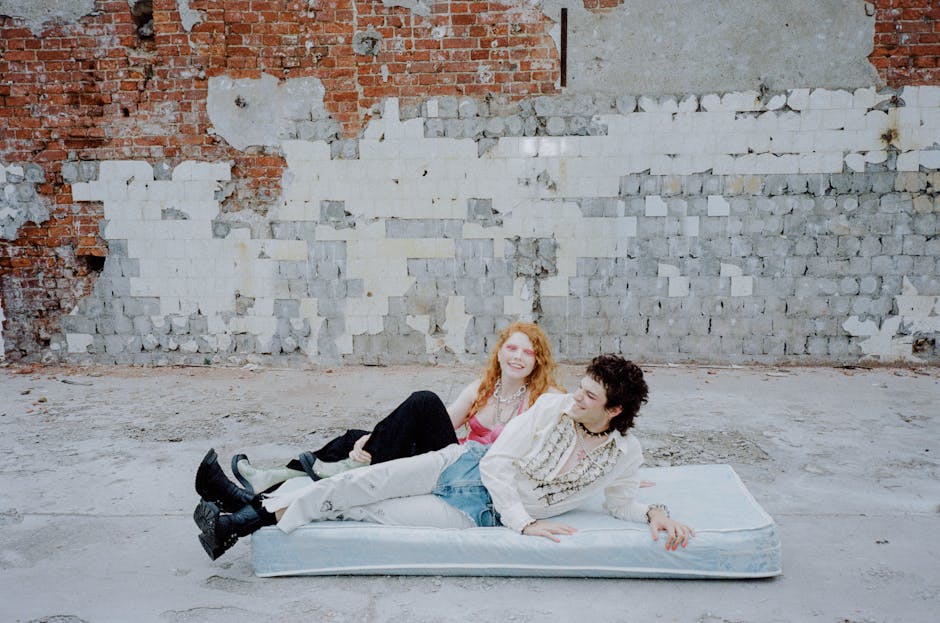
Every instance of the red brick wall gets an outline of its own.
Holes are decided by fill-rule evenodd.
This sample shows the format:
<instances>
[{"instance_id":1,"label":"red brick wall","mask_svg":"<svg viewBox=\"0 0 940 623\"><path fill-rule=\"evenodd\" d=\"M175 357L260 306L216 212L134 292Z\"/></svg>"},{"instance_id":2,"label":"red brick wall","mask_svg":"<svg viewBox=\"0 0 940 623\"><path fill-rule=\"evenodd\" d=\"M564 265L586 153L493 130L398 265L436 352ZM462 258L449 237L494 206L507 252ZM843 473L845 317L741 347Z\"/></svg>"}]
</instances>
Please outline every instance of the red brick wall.
<instances>
[{"instance_id":1,"label":"red brick wall","mask_svg":"<svg viewBox=\"0 0 940 623\"><path fill-rule=\"evenodd\" d=\"M321 0L310 6L306 0L191 0L189 6L207 16L188 33L182 28L175 0L153 0L155 32L153 40L139 39L126 0L98 0L99 15L85 17L78 24L50 28L37 37L8 18L0 18L3 46L0 117L10 130L0 155L5 162L27 161L41 163L52 181L58 165L70 155L83 159L141 158L155 160L234 158L242 173L274 183L280 178L280 159L234 152L205 132L210 126L205 110L208 77L224 75L234 78L257 78L264 72L282 79L315 76L325 84L325 108L341 123L346 137L355 136L366 122L372 106L388 96L400 97L403 106L433 96L505 96L507 101L553 92L558 73L556 50L548 32L551 22L535 9L508 11L502 4L465 0L437 3L427 18L371 1ZM371 26L384 37L382 52L376 56L355 55L352 49L353 34ZM481 62L491 66L491 76L484 83L477 72ZM433 36L433 28L446 28L446 36ZM390 49L393 38L401 42L401 50ZM388 80L382 78L382 65L387 65Z\"/></svg>"},{"instance_id":2,"label":"red brick wall","mask_svg":"<svg viewBox=\"0 0 940 623\"><path fill-rule=\"evenodd\" d=\"M414 16L407 8L386 8L379 2L341 0L322 0L309 9L306 0L191 0L190 7L207 16L188 33L182 28L175 0L154 0L155 38L139 40L126 0L99 0L100 15L83 18L79 24L48 29L39 38L7 18L0 18L5 50L0 66L2 74L0 117L10 130L0 156L6 161L32 161L47 166L47 177L53 178L55 166L71 154L81 159L143 158L153 160L231 158L243 172L272 183L280 177L280 160L235 153L206 133L209 123L205 111L208 78L224 74L234 78L256 78L266 72L282 79L313 76L325 83L327 110L341 123L346 137L355 136L367 120L371 106L389 96L401 97L403 106L430 96L459 95L473 96L502 95L510 100L553 92L558 73L556 48L547 33L552 24L537 10L509 11L501 4L464 0L436 4L430 17ZM382 52L374 57L353 54L353 33L372 27L385 38ZM491 81L482 82L477 72L480 62L491 66ZM400 39L402 50L390 50L391 39ZM447 36L434 37L432 29L447 28ZM388 80L382 79L382 66L387 64Z\"/></svg>"},{"instance_id":3,"label":"red brick wall","mask_svg":"<svg viewBox=\"0 0 940 623\"><path fill-rule=\"evenodd\" d=\"M191 0L188 6L206 17L188 32L182 26L175 0L153 0L154 37L141 39L126 0L97 0L97 12L74 24L49 26L38 37L9 18L0 16L0 124L5 130L0 163L36 163L44 168L47 182L37 189L51 208L51 219L40 226L27 224L14 242L0 241L0 281L6 313L5 340L10 357L29 351L55 330L56 319L92 288L95 274L86 258L107 255L106 245L97 236L100 207L71 203L70 186L60 176L64 160L142 159L173 164L189 159L233 161L235 189L226 209L260 207L277 197L284 159L261 148L238 152L210 134L205 105L209 77L258 78L264 72L282 79L315 76L325 84L325 108L341 124L345 137L354 137L367 122L372 105L394 95L405 105L433 96L500 96L509 102L530 96L553 93L559 70L555 46L548 34L552 24L537 8L508 11L506 5L470 0L436 3L427 18L373 1L323 0L310 4L305 0ZM371 27L384 37L382 50L377 56L353 54L353 34ZM476 71L482 62L491 68L485 82ZM382 77L382 66L387 64L388 80Z\"/></svg>"},{"instance_id":4,"label":"red brick wall","mask_svg":"<svg viewBox=\"0 0 940 623\"><path fill-rule=\"evenodd\" d=\"M225 74L233 78L257 78L264 72L284 79L312 76L319 78L326 88L325 108L342 124L345 136L354 136L364 124L371 106L387 97L400 97L403 105L433 96L460 95L471 96L504 95L511 99L553 92L558 69L554 44L547 33L552 24L536 9L509 12L504 5L473 0L456 0L433 4L431 16L421 17L404 8L388 8L376 1L320 0L310 6L306 0L194 0L189 7L205 11L207 19L186 33L178 21L175 2L156 0L154 15L157 33L154 44L158 57L187 59L205 69L207 77ZM195 97L194 103L201 103L206 81L192 81L179 75L187 64L175 63L156 74L157 82ZM354 54L352 44L355 32L372 28L383 37L382 50L377 56ZM482 82L477 73L480 62L492 66L492 81ZM446 36L434 36L435 28L446 29ZM387 65L388 80L382 78L382 66Z\"/></svg>"},{"instance_id":5,"label":"red brick wall","mask_svg":"<svg viewBox=\"0 0 940 623\"><path fill-rule=\"evenodd\" d=\"M36 353L48 345L48 341L57 331L59 317L68 313L80 299L91 292L102 258L108 251L97 236L101 213L100 204L83 205L82 214L74 215L70 205L58 205L53 209L50 219L39 226L29 222L19 230L20 237L12 244L0 240L0 281L6 318L3 327L4 345L10 357L16 360L22 352Z\"/></svg>"},{"instance_id":6,"label":"red brick wall","mask_svg":"<svg viewBox=\"0 0 940 623\"><path fill-rule=\"evenodd\" d=\"M877 69L881 78L890 86L897 87L908 85L940 85L940 0L875 0L876 14L874 45L870 60Z\"/></svg>"}]
</instances>

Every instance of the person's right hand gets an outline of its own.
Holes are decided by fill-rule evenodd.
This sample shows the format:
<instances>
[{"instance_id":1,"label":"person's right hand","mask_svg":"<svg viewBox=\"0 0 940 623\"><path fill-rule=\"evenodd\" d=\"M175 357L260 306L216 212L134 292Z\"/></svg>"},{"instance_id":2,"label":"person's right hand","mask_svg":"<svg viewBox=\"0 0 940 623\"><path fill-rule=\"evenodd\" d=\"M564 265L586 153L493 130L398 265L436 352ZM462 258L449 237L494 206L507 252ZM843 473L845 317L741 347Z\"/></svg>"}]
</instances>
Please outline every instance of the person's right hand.
<instances>
[{"instance_id":1,"label":"person's right hand","mask_svg":"<svg viewBox=\"0 0 940 623\"><path fill-rule=\"evenodd\" d=\"M523 527L522 534L532 536L541 536L560 543L560 539L554 535L558 534L568 535L576 533L577 529L571 526L560 523L542 520L537 520Z\"/></svg>"},{"instance_id":2,"label":"person's right hand","mask_svg":"<svg viewBox=\"0 0 940 623\"><path fill-rule=\"evenodd\" d=\"M349 457L353 460L368 464L371 463L371 454L367 452L363 449L370 437L370 434L366 434L358 439L354 444L353 448L349 453Z\"/></svg>"}]
</instances>

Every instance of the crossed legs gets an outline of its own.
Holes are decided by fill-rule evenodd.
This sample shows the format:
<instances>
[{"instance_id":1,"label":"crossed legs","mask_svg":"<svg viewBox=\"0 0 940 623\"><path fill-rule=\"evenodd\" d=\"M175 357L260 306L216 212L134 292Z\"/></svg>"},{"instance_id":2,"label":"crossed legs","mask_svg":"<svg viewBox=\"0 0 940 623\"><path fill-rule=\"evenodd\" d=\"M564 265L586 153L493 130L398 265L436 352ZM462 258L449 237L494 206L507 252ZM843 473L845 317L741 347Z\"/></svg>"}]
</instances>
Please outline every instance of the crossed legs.
<instances>
[{"instance_id":1,"label":"crossed legs","mask_svg":"<svg viewBox=\"0 0 940 623\"><path fill-rule=\"evenodd\" d=\"M344 518L353 519L369 516L368 520L391 525L435 525L430 517L422 521L422 508L433 516L433 521L446 523L445 527L468 527L473 524L463 513L451 508L442 510L438 502L448 507L447 503L432 496L437 501L432 501L426 496L433 491L442 472L465 451L461 445L453 444L441 450L352 470L333 477L297 487L292 484L282 486L263 502L264 508L278 515L278 527L288 533L311 520ZM403 497L385 505L384 501ZM417 496L421 499L410 499Z\"/></svg>"}]
</instances>

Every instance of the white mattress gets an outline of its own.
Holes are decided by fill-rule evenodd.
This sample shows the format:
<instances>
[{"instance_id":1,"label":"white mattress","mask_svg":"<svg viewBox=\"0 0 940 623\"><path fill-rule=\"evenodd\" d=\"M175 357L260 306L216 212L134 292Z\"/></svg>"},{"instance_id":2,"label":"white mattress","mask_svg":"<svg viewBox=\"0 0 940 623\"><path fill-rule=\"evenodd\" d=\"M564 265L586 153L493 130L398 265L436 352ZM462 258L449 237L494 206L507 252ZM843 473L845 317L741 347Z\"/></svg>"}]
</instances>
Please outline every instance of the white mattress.
<instances>
[{"instance_id":1,"label":"white mattress","mask_svg":"<svg viewBox=\"0 0 940 623\"><path fill-rule=\"evenodd\" d=\"M275 527L266 527L252 535L252 561L256 575L263 577L295 575L431 575L654 578L764 578L781 574L780 544L774 521L758 504L731 467L725 464L641 469L641 477L655 482L657 486L640 489L640 502L668 504L672 516L695 527L697 534L688 547L675 552L665 551L663 539L653 543L648 525L617 520L602 511L600 497L583 509L559 516L557 520L577 527L578 532L555 543L547 539L519 535L506 528L443 529L388 526L355 522L313 522L287 535Z\"/></svg>"}]
</instances>

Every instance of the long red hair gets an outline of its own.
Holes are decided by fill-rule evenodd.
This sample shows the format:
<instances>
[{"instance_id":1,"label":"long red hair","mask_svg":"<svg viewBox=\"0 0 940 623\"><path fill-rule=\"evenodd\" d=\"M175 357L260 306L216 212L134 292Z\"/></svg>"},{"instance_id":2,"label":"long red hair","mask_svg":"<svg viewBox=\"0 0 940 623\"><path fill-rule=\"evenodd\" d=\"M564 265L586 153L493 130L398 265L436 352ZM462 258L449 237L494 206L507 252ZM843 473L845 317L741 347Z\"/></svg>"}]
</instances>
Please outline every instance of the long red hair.
<instances>
[{"instance_id":1,"label":"long red hair","mask_svg":"<svg viewBox=\"0 0 940 623\"><path fill-rule=\"evenodd\" d=\"M500 380L501 372L498 357L499 350L510 336L517 332L526 335L532 344L535 355L535 366L526 381L529 398L527 407L550 388L563 389L556 377L557 365L553 357L548 339L544 332L534 323L517 321L512 323L500 332L498 341L491 353L475 399L469 413L475 413L482 409L495 389L496 383Z\"/></svg>"}]
</instances>

